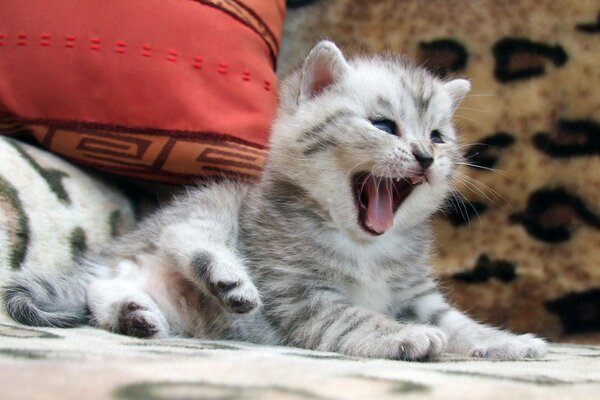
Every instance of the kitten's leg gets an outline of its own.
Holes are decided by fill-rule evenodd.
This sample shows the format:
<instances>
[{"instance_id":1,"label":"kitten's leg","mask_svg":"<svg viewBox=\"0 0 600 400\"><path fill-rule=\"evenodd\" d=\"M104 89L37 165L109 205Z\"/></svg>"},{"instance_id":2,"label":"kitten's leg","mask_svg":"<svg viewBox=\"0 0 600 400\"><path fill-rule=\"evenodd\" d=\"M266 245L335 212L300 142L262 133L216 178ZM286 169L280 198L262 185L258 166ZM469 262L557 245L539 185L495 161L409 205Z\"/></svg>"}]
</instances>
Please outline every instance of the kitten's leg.
<instances>
[{"instance_id":1,"label":"kitten's leg","mask_svg":"<svg viewBox=\"0 0 600 400\"><path fill-rule=\"evenodd\" d=\"M176 263L183 275L193 282L196 282L210 291L228 311L238 313L247 313L256 309L260 304L260 299L258 291L248 275L245 265L235 251L232 245L227 247L227 241L220 231L224 228L214 222L203 219L186 221L185 223L176 223L165 227L158 242L159 250L167 257Z\"/></svg>"},{"instance_id":2,"label":"kitten's leg","mask_svg":"<svg viewBox=\"0 0 600 400\"><path fill-rule=\"evenodd\" d=\"M169 326L166 319L156 304L150 297L135 281L122 276L112 278L100 278L91 282L88 287L87 294L88 305L92 316L92 322L106 330L131 336L140 337L167 337L169 332Z\"/></svg>"},{"instance_id":3,"label":"kitten's leg","mask_svg":"<svg viewBox=\"0 0 600 400\"><path fill-rule=\"evenodd\" d=\"M445 334L438 328L422 325L402 324L376 312L344 302L341 297L331 298L331 292L320 293L307 291L304 298L280 304L274 309L265 312L266 317L279 328L279 332L283 334L287 344L316 350L337 352L353 356L405 360L418 360L434 358L444 350L446 339Z\"/></svg>"},{"instance_id":4,"label":"kitten's leg","mask_svg":"<svg viewBox=\"0 0 600 400\"><path fill-rule=\"evenodd\" d=\"M499 359L535 358L544 355L546 350L546 342L542 339L538 338L531 334L518 335L480 324L448 304L438 290L434 282L429 280L411 289L413 292L409 307L402 311L414 315L419 322L431 324L439 327L448 335L448 351L454 353L470 356Z\"/></svg>"}]
</instances>

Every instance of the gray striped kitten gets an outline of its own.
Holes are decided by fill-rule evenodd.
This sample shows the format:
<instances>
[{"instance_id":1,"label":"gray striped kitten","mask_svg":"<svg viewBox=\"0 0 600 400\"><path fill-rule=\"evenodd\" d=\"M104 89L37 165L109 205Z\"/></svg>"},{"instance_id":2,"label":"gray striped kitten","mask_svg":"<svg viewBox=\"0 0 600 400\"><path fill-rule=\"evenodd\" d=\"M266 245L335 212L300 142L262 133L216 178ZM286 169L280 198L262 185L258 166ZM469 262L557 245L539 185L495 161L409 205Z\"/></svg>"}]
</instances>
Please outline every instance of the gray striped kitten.
<instances>
[{"instance_id":1,"label":"gray striped kitten","mask_svg":"<svg viewBox=\"0 0 600 400\"><path fill-rule=\"evenodd\" d=\"M23 272L5 289L4 302L12 318L30 325L71 326L87 321L108 330L140 337L189 336L214 339L228 338L338 352L354 356L411 360L428 359L446 351L468 356L507 359L543 356L546 342L529 334L517 335L479 324L446 303L435 284L428 262L431 240L430 218L447 197L461 153L452 123L453 112L471 87L467 80L443 81L405 60L378 56L346 60L335 44L323 40L314 47L300 69L281 82L280 105L272 133L269 157L262 181L254 186L222 182L193 190L142 223L136 231L112 243L102 254L89 257L69 272L55 277Z\"/></svg>"}]
</instances>

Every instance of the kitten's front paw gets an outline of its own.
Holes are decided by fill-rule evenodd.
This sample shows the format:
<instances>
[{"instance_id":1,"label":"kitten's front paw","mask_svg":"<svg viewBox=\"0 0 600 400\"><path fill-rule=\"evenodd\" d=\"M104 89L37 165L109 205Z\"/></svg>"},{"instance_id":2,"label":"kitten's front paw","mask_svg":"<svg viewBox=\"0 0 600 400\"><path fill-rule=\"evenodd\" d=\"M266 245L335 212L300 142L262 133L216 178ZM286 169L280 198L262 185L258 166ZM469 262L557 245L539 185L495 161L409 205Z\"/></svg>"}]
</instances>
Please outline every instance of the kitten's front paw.
<instances>
[{"instance_id":1,"label":"kitten's front paw","mask_svg":"<svg viewBox=\"0 0 600 400\"><path fill-rule=\"evenodd\" d=\"M510 360L526 358L537 358L541 357L546 353L547 343L543 340L531 334L515 335L503 332L500 332L491 336L479 344L473 347L470 352L470 356L480 358L488 358L502 360Z\"/></svg>"},{"instance_id":2,"label":"kitten's front paw","mask_svg":"<svg viewBox=\"0 0 600 400\"><path fill-rule=\"evenodd\" d=\"M228 311L233 313L244 314L249 313L257 309L261 303L259 294L257 289L246 272L245 268L237 258L231 254L225 253L217 254L209 252L200 252L192 259L192 268L204 283L208 289L217 299L222 306Z\"/></svg>"},{"instance_id":3,"label":"kitten's front paw","mask_svg":"<svg viewBox=\"0 0 600 400\"><path fill-rule=\"evenodd\" d=\"M216 281L210 281L208 285L211 292L219 301L224 308L233 313L244 314L252 312L260 306L260 298L257 290L253 283L248 280L218 280Z\"/></svg>"},{"instance_id":4,"label":"kitten's front paw","mask_svg":"<svg viewBox=\"0 0 600 400\"><path fill-rule=\"evenodd\" d=\"M422 325L405 327L402 331L395 333L392 337L391 349L394 351L391 358L408 361L419 360L427 360L437 357L445 349L447 341L445 333L438 328Z\"/></svg>"}]
</instances>

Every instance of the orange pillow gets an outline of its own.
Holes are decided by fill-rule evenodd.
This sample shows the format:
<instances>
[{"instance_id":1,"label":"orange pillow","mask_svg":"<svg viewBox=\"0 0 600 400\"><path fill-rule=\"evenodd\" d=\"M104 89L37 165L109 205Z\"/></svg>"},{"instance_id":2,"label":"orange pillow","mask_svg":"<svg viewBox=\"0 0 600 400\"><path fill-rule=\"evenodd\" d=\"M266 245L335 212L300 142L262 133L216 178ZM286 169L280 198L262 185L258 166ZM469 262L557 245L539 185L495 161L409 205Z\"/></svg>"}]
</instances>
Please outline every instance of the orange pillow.
<instances>
[{"instance_id":1,"label":"orange pillow","mask_svg":"<svg viewBox=\"0 0 600 400\"><path fill-rule=\"evenodd\" d=\"M252 179L258 177L265 157L269 127L275 113L277 85L274 69L279 46L285 9L284 0L24 0L0 2L0 112L4 118L29 127L42 145L72 161L119 174L162 182L183 183L214 175Z\"/></svg>"}]
</instances>

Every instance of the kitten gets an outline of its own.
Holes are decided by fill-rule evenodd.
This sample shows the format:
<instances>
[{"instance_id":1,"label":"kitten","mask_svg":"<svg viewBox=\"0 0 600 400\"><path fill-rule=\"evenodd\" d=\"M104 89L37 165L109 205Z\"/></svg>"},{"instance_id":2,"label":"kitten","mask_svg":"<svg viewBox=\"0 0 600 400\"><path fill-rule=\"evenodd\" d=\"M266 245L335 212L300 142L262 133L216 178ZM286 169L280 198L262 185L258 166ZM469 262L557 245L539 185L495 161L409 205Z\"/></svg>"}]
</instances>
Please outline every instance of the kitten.
<instances>
[{"instance_id":1,"label":"kitten","mask_svg":"<svg viewBox=\"0 0 600 400\"><path fill-rule=\"evenodd\" d=\"M462 154L452 123L453 112L471 87L467 80L443 81L407 61L391 57L358 58L347 61L333 42L321 41L311 51L301 67L282 82L278 114L273 127L268 161L261 182L254 186L223 182L195 189L142 223L136 231L117 240L99 255L87 259L70 272L54 277L25 272L8 286L3 300L12 318L31 325L70 326L84 322L89 311L90 323L112 331L140 337L190 336L214 339L231 338L271 344L283 344L356 356L410 360L429 359L446 351L468 356L507 359L543 356L546 342L531 335L516 335L482 325L448 305L439 291L428 264L431 238L430 217L443 205Z\"/></svg>"}]
</instances>

